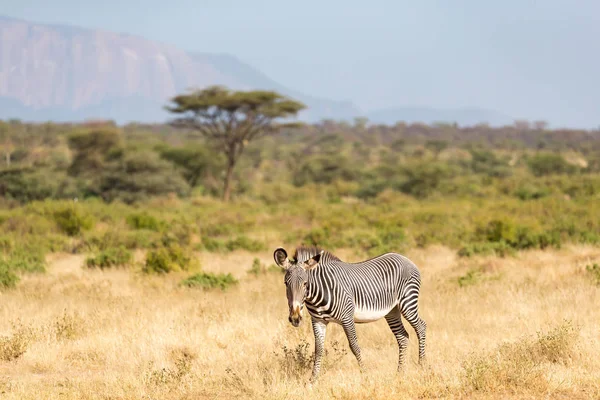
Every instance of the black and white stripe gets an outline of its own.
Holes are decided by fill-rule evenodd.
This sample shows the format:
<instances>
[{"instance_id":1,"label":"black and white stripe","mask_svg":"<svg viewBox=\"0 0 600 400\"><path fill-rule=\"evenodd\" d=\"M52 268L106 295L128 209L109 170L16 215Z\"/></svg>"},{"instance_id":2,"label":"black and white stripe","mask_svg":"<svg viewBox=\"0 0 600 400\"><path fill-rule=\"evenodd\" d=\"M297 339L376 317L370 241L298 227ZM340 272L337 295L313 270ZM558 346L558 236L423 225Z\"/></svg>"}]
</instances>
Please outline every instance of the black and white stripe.
<instances>
[{"instance_id":1,"label":"black and white stripe","mask_svg":"<svg viewBox=\"0 0 600 400\"><path fill-rule=\"evenodd\" d=\"M297 327L301 318L299 304L304 304L311 317L315 340L315 361L311 380L316 380L319 375L327 324L333 322L341 325L348 339L350 347L362 370L363 364L354 324L371 322L385 318L397 340L399 348L398 370L402 368L409 335L403 325L401 315L405 318L416 332L419 343L419 363L424 362L425 354L426 322L419 317L418 302L421 280L420 272L414 263L404 256L396 253L387 253L359 263L345 263L331 253L314 247L301 247L296 250L292 260L288 260L286 251L280 247L273 255L277 264L286 269L285 279L290 310L290 321Z\"/></svg>"}]
</instances>

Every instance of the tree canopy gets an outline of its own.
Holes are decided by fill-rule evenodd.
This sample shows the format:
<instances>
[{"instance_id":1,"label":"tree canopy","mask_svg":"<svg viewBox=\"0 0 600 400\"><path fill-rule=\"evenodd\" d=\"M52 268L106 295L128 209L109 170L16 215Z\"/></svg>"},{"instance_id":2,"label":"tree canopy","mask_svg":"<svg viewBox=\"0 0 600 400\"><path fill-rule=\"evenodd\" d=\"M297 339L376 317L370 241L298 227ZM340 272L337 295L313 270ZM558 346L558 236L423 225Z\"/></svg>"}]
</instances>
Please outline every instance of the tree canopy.
<instances>
[{"instance_id":1,"label":"tree canopy","mask_svg":"<svg viewBox=\"0 0 600 400\"><path fill-rule=\"evenodd\" d=\"M175 104L165 107L168 111L180 115L171 122L172 126L196 130L214 143L227 156L227 171L224 184L223 199L228 200L230 196L233 170L247 143L260 136L275 133L284 127L298 126L298 123L279 121L292 117L305 108L304 104L286 97L276 92L259 90L251 91L233 91L221 86L211 86L207 88L176 96L171 101Z\"/></svg>"}]
</instances>

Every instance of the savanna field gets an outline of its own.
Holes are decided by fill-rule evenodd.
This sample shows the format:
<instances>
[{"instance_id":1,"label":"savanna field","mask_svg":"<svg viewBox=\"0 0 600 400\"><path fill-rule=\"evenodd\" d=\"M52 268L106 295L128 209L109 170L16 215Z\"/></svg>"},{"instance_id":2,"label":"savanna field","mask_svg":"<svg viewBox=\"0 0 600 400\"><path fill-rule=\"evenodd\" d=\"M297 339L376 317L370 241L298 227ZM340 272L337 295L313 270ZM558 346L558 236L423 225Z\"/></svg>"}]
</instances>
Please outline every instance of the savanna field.
<instances>
[{"instance_id":1,"label":"savanna field","mask_svg":"<svg viewBox=\"0 0 600 400\"><path fill-rule=\"evenodd\" d=\"M219 200L223 160L213 154L209 145L192 134L165 127L29 125L11 121L0 126L8 156L0 172L0 399L127 399L272 398L349 399L426 398L600 399L600 152L597 132L549 131L542 126L505 128L405 125L373 127L324 124L265 138L248 146L235 171L231 202ZM366 371L361 374L341 327L330 323L327 333L324 366L318 384L308 387L315 342L307 313L298 329L290 325L282 270L274 265L273 250L282 245L291 253L300 244L319 245L351 263L393 250L409 257L421 270L420 314L427 323L427 364L419 367L416 335L405 321L411 339L404 372L397 374L398 345L385 320L356 326Z\"/></svg>"}]
</instances>

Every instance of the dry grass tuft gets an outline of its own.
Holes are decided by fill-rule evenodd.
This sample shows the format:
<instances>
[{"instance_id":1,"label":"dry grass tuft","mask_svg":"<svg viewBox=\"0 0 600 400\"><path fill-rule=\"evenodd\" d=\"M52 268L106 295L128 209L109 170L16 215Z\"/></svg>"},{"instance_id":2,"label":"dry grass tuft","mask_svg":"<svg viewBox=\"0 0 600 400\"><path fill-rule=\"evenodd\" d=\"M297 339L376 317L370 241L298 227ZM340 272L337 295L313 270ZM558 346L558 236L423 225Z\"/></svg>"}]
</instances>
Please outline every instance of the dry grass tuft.
<instances>
[{"instance_id":1,"label":"dry grass tuft","mask_svg":"<svg viewBox=\"0 0 600 400\"><path fill-rule=\"evenodd\" d=\"M13 333L10 335L0 337L0 361L12 361L21 357L27 350L29 346L36 336L36 332L29 326L24 326L21 322L13 323Z\"/></svg>"},{"instance_id":2,"label":"dry grass tuft","mask_svg":"<svg viewBox=\"0 0 600 400\"><path fill-rule=\"evenodd\" d=\"M465 387L471 390L495 393L523 391L537 393L548 391L549 384L544 367L546 363L556 363L569 364L573 355L573 350L578 338L578 330L573 327L569 320L555 327L547 333L539 333L536 339L525 338L513 343L502 344L490 354L476 355L465 363Z\"/></svg>"}]
</instances>

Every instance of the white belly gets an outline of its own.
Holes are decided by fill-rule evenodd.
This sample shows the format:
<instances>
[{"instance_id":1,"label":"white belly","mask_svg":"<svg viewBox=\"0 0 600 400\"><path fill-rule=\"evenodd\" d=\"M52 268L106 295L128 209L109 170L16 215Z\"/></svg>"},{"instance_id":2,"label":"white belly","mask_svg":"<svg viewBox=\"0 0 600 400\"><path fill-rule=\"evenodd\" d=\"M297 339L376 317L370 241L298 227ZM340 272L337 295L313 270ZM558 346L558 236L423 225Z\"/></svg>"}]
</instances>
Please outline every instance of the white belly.
<instances>
[{"instance_id":1,"label":"white belly","mask_svg":"<svg viewBox=\"0 0 600 400\"><path fill-rule=\"evenodd\" d=\"M354 318L355 322L360 323L364 323L373 322L378 320L386 316L390 312L393 307L387 309L379 310L375 310L361 309L357 307L354 313Z\"/></svg>"}]
</instances>

